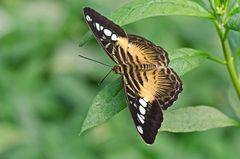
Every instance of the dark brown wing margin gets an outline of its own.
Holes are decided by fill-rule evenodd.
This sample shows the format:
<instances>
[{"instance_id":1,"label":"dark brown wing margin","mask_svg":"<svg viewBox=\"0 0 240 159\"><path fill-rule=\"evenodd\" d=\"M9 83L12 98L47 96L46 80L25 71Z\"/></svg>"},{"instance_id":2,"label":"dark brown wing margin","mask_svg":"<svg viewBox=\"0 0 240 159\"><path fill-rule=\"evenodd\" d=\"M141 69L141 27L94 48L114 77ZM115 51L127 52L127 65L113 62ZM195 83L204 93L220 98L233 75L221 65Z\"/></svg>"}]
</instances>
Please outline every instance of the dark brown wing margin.
<instances>
[{"instance_id":1,"label":"dark brown wing margin","mask_svg":"<svg viewBox=\"0 0 240 159\"><path fill-rule=\"evenodd\" d=\"M85 19L89 27L92 31L97 40L101 45L110 57L111 59L117 63L118 63L118 61L115 57L115 55L114 55L117 51L116 45L118 37L126 38L127 40L127 35L121 27L105 17L94 10L90 8L87 7L83 9Z\"/></svg>"}]
</instances>

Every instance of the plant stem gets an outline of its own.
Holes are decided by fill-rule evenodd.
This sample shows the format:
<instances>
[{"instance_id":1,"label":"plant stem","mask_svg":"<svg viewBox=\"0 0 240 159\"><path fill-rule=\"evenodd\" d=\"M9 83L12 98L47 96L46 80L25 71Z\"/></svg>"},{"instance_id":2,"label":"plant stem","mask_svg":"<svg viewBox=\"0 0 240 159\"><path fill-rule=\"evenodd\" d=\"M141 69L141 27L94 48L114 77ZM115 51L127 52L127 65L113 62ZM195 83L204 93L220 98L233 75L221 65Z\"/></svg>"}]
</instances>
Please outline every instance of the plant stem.
<instances>
[{"instance_id":1,"label":"plant stem","mask_svg":"<svg viewBox=\"0 0 240 159\"><path fill-rule=\"evenodd\" d=\"M226 61L224 61L213 56L210 56L209 54L208 59L209 59L220 64L226 65Z\"/></svg>"},{"instance_id":2,"label":"plant stem","mask_svg":"<svg viewBox=\"0 0 240 159\"><path fill-rule=\"evenodd\" d=\"M215 20L215 23L214 23L216 27L218 34L220 38L223 51L226 62L226 65L231 78L232 82L237 93L240 100L240 82L238 81L238 77L234 64L234 59L231 55L227 40L226 36L227 33L223 26L219 25Z\"/></svg>"}]
</instances>

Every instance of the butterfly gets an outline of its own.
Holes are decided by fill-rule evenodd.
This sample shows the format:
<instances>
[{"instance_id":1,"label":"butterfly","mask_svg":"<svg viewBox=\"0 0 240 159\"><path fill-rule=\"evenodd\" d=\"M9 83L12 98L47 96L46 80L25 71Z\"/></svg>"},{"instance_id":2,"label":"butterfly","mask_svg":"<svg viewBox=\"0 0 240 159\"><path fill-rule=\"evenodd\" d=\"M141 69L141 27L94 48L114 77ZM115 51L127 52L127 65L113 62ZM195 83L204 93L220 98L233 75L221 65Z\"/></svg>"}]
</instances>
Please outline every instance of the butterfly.
<instances>
[{"instance_id":1,"label":"butterfly","mask_svg":"<svg viewBox=\"0 0 240 159\"><path fill-rule=\"evenodd\" d=\"M154 44L148 40L140 36L128 34L118 25L113 22L91 8L87 7L83 9L85 19L89 27L97 40L109 56L116 64L113 68L112 71L122 76L122 82L124 86L125 94L127 103L137 130L144 141L148 144L153 144L159 128L160 128L163 120L163 110L166 110L178 98L178 94L182 91L182 83L179 77L173 69L168 66L169 60L167 52L162 48Z\"/></svg>"}]
</instances>

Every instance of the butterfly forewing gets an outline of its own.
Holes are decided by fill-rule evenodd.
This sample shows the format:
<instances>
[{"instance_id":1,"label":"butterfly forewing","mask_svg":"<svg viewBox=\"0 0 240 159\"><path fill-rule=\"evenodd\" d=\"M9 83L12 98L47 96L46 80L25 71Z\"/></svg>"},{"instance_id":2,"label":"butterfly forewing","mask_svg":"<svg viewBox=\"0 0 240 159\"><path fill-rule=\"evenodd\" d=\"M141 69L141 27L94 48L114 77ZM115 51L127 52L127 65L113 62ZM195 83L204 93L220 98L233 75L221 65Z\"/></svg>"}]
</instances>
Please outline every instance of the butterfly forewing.
<instances>
[{"instance_id":1,"label":"butterfly forewing","mask_svg":"<svg viewBox=\"0 0 240 159\"><path fill-rule=\"evenodd\" d=\"M166 51L162 48L158 46L157 46L148 40L142 37L135 35L128 35L129 42L128 55L132 57L132 61L131 58L128 58L129 63L134 63L138 65L141 64L156 64L160 65L167 66L169 62L169 59Z\"/></svg>"},{"instance_id":2,"label":"butterfly forewing","mask_svg":"<svg viewBox=\"0 0 240 159\"><path fill-rule=\"evenodd\" d=\"M94 10L90 8L84 8L83 10L86 21L92 31L94 35L98 41L102 46L107 53L116 63L121 63L118 52L119 48L119 41L123 43L122 47L119 49L126 50L127 45L127 39L128 39L126 34L122 28L111 21ZM124 47L126 48L121 48Z\"/></svg>"},{"instance_id":3,"label":"butterfly forewing","mask_svg":"<svg viewBox=\"0 0 240 159\"><path fill-rule=\"evenodd\" d=\"M122 76L125 90L125 93L129 109L138 132L146 143L152 144L163 120L163 114L162 110L166 109L177 99L178 95L182 90L182 82L176 73L168 66L169 60L167 53L165 50L142 37L134 35L127 35L122 28L97 12L90 8L84 8L84 13L85 19L97 40L102 46L110 57L118 64L119 72Z\"/></svg>"},{"instance_id":4,"label":"butterfly forewing","mask_svg":"<svg viewBox=\"0 0 240 159\"><path fill-rule=\"evenodd\" d=\"M150 102L145 98L141 97L127 84L125 84L126 97L128 102L129 108L130 111L134 122L138 132L146 143L151 144L154 142L157 133L159 128L160 128L163 118L163 116L161 108L157 100Z\"/></svg>"}]
</instances>

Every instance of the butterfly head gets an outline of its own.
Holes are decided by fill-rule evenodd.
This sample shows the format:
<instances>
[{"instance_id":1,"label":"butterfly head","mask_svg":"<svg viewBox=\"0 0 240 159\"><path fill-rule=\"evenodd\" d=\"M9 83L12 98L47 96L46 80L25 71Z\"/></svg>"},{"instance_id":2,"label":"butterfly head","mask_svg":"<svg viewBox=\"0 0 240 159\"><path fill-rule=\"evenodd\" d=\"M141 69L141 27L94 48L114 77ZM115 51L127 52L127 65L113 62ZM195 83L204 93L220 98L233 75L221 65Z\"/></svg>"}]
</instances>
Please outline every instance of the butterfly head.
<instances>
[{"instance_id":1,"label":"butterfly head","mask_svg":"<svg viewBox=\"0 0 240 159\"><path fill-rule=\"evenodd\" d=\"M117 65L113 67L112 70L114 73L118 74L122 74L122 70L120 66Z\"/></svg>"}]
</instances>

